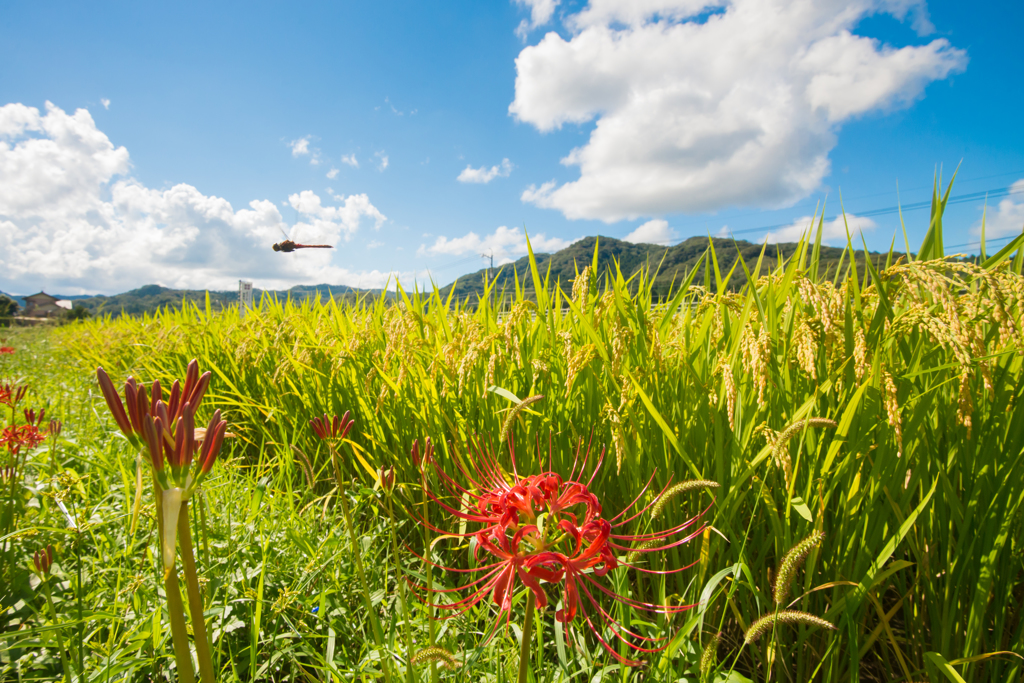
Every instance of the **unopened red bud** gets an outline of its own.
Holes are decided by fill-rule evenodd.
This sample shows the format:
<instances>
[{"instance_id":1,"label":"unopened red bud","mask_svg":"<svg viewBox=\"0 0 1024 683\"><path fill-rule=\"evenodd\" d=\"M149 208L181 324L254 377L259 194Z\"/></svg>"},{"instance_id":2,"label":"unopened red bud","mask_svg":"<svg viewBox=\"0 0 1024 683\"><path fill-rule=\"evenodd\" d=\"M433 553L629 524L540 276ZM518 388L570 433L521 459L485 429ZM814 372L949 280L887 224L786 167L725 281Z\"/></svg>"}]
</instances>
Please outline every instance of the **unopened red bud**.
<instances>
[{"instance_id":1,"label":"unopened red bud","mask_svg":"<svg viewBox=\"0 0 1024 683\"><path fill-rule=\"evenodd\" d=\"M389 467L382 467L380 469L380 481L384 490L389 493L393 491L395 480L395 469L393 466Z\"/></svg>"}]
</instances>

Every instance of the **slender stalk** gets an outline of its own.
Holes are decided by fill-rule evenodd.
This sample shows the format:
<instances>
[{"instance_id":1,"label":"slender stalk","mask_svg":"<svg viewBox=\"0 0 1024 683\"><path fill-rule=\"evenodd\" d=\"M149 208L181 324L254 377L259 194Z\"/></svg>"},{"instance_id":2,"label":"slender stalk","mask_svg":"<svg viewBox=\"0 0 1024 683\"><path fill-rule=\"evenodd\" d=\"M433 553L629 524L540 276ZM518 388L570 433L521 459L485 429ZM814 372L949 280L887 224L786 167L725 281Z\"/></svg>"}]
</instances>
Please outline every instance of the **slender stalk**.
<instances>
[{"instance_id":1,"label":"slender stalk","mask_svg":"<svg viewBox=\"0 0 1024 683\"><path fill-rule=\"evenodd\" d=\"M343 478L341 477L340 466L334 444L329 444L334 470L339 499L345 520L350 542L350 548L356 568L358 581L362 589L362 596L376 644L379 649L384 647L383 633L372 606L361 558L361 551L358 544L348 504ZM389 662L387 656L381 656L381 663L385 682L390 683L391 679Z\"/></svg>"},{"instance_id":2,"label":"slender stalk","mask_svg":"<svg viewBox=\"0 0 1024 683\"><path fill-rule=\"evenodd\" d=\"M178 522L178 535L188 596L194 639L202 683L213 683L215 679L205 621L203 601L199 585L188 516L188 501L182 501Z\"/></svg>"},{"instance_id":3,"label":"slender stalk","mask_svg":"<svg viewBox=\"0 0 1024 683\"><path fill-rule=\"evenodd\" d=\"M61 634L61 630L59 627L55 629L55 635L60 653L65 683L71 683L71 666L66 652ZM53 621L55 626L59 623L55 606L52 599L52 595L48 580L44 579L43 584L44 591L48 605L49 605Z\"/></svg>"},{"instance_id":4,"label":"slender stalk","mask_svg":"<svg viewBox=\"0 0 1024 683\"><path fill-rule=\"evenodd\" d=\"M178 577L174 568L164 573L165 591L167 599L169 618L172 634L172 639L180 683L195 683L195 678L190 653L184 610L180 592Z\"/></svg>"},{"instance_id":5,"label":"slender stalk","mask_svg":"<svg viewBox=\"0 0 1024 683\"><path fill-rule=\"evenodd\" d=\"M520 662L518 679L518 683L526 683L529 666L530 647L529 647L532 634L533 623L535 607L535 597L532 591L528 590L528 596L520 650Z\"/></svg>"},{"instance_id":6,"label":"slender stalk","mask_svg":"<svg viewBox=\"0 0 1024 683\"><path fill-rule=\"evenodd\" d=\"M406 639L406 653L407 661L406 678L409 683L413 683L415 679L415 668L412 660L413 654L412 619L405 589L405 582L399 559L399 550L397 540L396 524L393 509L391 491L385 491L388 511L391 527L391 536L393 556L395 561L396 581L398 585L399 596L403 612L404 627Z\"/></svg>"},{"instance_id":7,"label":"slender stalk","mask_svg":"<svg viewBox=\"0 0 1024 683\"><path fill-rule=\"evenodd\" d=\"M180 683L194 683L195 679L188 642L187 628L185 623L184 610L176 571L172 568L164 573L165 594L167 602L173 644ZM158 552L162 568L163 554L162 550L163 529L164 523L162 510L163 506L163 492L154 476L153 480L156 512L158 527Z\"/></svg>"},{"instance_id":8,"label":"slender stalk","mask_svg":"<svg viewBox=\"0 0 1024 683\"><path fill-rule=\"evenodd\" d=\"M422 518L425 522L423 526L424 538L424 556L428 559L423 564L423 570L426 576L426 590L427 594L426 605L428 624L429 647L436 647L436 626L434 617L433 578L432 566L429 560L431 554L429 532L429 501L427 493L428 479L425 462L421 469ZM438 683L439 678L437 662L431 661L430 666L432 683Z\"/></svg>"}]
</instances>

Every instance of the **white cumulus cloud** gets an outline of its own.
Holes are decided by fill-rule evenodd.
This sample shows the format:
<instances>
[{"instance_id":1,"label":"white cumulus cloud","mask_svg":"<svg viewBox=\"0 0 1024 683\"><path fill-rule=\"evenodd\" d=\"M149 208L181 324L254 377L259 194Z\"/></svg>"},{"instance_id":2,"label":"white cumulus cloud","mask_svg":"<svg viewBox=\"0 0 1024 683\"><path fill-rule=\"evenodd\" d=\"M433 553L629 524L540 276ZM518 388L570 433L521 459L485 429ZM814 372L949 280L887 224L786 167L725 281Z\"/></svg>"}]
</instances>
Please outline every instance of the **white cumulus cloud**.
<instances>
[{"instance_id":1,"label":"white cumulus cloud","mask_svg":"<svg viewBox=\"0 0 1024 683\"><path fill-rule=\"evenodd\" d=\"M326 177L329 179L333 179L338 176L339 170L336 168L332 168L326 173Z\"/></svg>"},{"instance_id":2,"label":"white cumulus cloud","mask_svg":"<svg viewBox=\"0 0 1024 683\"><path fill-rule=\"evenodd\" d=\"M417 252L418 256L431 255L461 255L469 253L492 254L497 265L511 262L515 258L528 253L525 233L518 227L510 228L506 226L500 226L493 233L481 236L474 232L470 232L461 237L453 238L439 236L431 246L421 245ZM572 241L553 237L549 238L542 234L530 235L530 242L535 253L557 251L570 245Z\"/></svg>"},{"instance_id":3,"label":"white cumulus cloud","mask_svg":"<svg viewBox=\"0 0 1024 683\"><path fill-rule=\"evenodd\" d=\"M844 220L843 216L838 216L832 220L823 221L822 239L823 243L842 247L847 241L847 229L856 249L860 241L858 236L861 232L875 230L876 224L872 219L847 213ZM818 225L818 220L811 216L805 216L795 220L791 225L769 232L762 238L773 244L797 242L806 234L810 234L810 239L814 239L817 233Z\"/></svg>"},{"instance_id":4,"label":"white cumulus cloud","mask_svg":"<svg viewBox=\"0 0 1024 683\"><path fill-rule=\"evenodd\" d=\"M665 245L673 241L677 238L676 232L668 226L668 222L662 219L653 219L644 223L623 238L624 241L635 243L644 243Z\"/></svg>"},{"instance_id":5,"label":"white cumulus cloud","mask_svg":"<svg viewBox=\"0 0 1024 683\"><path fill-rule=\"evenodd\" d=\"M587 143L567 153L562 163L579 168L578 180L531 185L521 196L524 201L561 211L566 217L613 221L678 212L703 212L739 205L775 208L792 204L815 190L830 171L829 156L842 123L865 113L904 107L921 97L927 84L965 69L968 55L941 37L922 45L896 47L853 33L863 18L880 13L912 18L918 28L928 22L924 3L908 0L592 0L580 11L565 17L569 37L550 31L535 45L524 48L516 59L517 76L510 114L544 132L569 124L594 123Z\"/></svg>"},{"instance_id":6,"label":"white cumulus cloud","mask_svg":"<svg viewBox=\"0 0 1024 683\"><path fill-rule=\"evenodd\" d=\"M0 289L22 293L44 288L61 293L119 292L153 282L171 287L233 289L239 279L253 280L260 288L283 288L299 284L330 283L366 287L383 285L392 274L375 271L353 271L333 264L338 252L331 250L306 250L288 254L273 253L271 245L282 240L284 231L296 242L333 244L348 239L366 223L379 228L385 218L364 194L335 197L338 206L325 206L311 190L293 194L288 201L300 216L295 226L287 225L274 201L256 199L237 211L226 199L206 195L184 182L167 189L151 189L130 176L131 163L126 147L116 147L96 125L88 110L80 109L71 114L48 102L44 113L19 103L0 106Z\"/></svg>"},{"instance_id":7,"label":"white cumulus cloud","mask_svg":"<svg viewBox=\"0 0 1024 683\"><path fill-rule=\"evenodd\" d=\"M993 238L1019 235L1024 228L1024 178L1011 184L1009 196L1000 200L998 206L989 208L986 212L985 219L985 226L986 238ZM980 235L981 221L971 228L973 234Z\"/></svg>"},{"instance_id":8,"label":"white cumulus cloud","mask_svg":"<svg viewBox=\"0 0 1024 683\"><path fill-rule=\"evenodd\" d=\"M458 175L457 180L464 183L480 183L485 184L498 177L508 177L512 170L512 165L508 158L504 158L501 163L490 168L482 167L474 169L469 165Z\"/></svg>"}]
</instances>

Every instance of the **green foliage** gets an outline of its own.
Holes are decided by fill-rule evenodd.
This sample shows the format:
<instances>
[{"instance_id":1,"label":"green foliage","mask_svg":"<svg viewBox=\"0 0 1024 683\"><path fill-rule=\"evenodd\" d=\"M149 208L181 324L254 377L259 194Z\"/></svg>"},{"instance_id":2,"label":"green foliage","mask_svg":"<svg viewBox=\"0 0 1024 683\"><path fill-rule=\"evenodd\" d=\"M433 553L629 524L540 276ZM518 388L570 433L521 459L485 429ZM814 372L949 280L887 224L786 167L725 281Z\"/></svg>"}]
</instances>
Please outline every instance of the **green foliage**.
<instances>
[{"instance_id":1,"label":"green foliage","mask_svg":"<svg viewBox=\"0 0 1024 683\"><path fill-rule=\"evenodd\" d=\"M17 314L18 306L14 300L0 293L0 322Z\"/></svg>"},{"instance_id":2,"label":"green foliage","mask_svg":"<svg viewBox=\"0 0 1024 683\"><path fill-rule=\"evenodd\" d=\"M577 268L590 263L601 278L618 270L628 279L645 269L653 280L648 285L651 295L659 300L666 298L685 276L696 268L696 282L702 282L704 275L702 259L710 243L718 254L720 268L729 270L739 255L751 270L762 256L762 245L740 240L693 237L671 247L642 243L636 244L604 236L585 238L553 254L536 254L536 266L554 282L572 282ZM456 282L441 289L440 294L445 298L454 291L456 299L468 299L473 303L480 298L489 280L493 281L497 290L512 289L517 279L524 289L525 298L535 299L534 286L530 278L530 257L526 256L510 264L462 276ZM802 246L794 242L771 245L763 255L762 268L775 268L780 260L791 258ZM845 250L827 246L821 247L817 260L824 277L832 277L839 268ZM885 264L886 254L870 253L870 257L878 268ZM745 285L745 280L735 279L729 283L730 290L737 290ZM858 251L856 258L861 269L865 252ZM716 282L710 288L715 291Z\"/></svg>"},{"instance_id":3,"label":"green foliage","mask_svg":"<svg viewBox=\"0 0 1024 683\"><path fill-rule=\"evenodd\" d=\"M649 624L639 610L616 616L643 633L673 635L670 646L636 674L620 669L574 629L564 633L540 617L537 679L699 680L828 681L935 680L952 672L967 681L1021 682L1024 633L1024 372L1022 260L1010 254L984 266L945 258L934 214L927 260L854 260L852 244L840 255L841 268L823 266L814 235L770 267L767 251L750 264L713 244L665 306L652 305L655 277L646 269L628 277L614 266L598 278L592 262L568 283L533 261L503 289L491 282L474 307L438 292L398 292L398 302L268 301L245 315L198 306L130 319L89 321L55 332L87 370L101 364L115 377L132 374L146 381L181 376L192 356L215 375L204 409L223 408L238 438L204 492L207 537L197 542L209 597L207 613L222 680L349 679L380 670L340 515L332 504L331 464L307 424L314 415L352 412L356 422L344 476L364 483L349 489L373 600L401 668L405 627L395 592L386 518L372 473L383 464L397 467L396 505L418 502L420 475L408 455L413 440L431 436L448 471L467 456L466 439L477 433L495 441L507 419L523 471L552 467L567 473L581 438L609 446L609 460L592 485L608 512L624 508L655 474L644 505L672 482L693 479L719 483L703 534L654 561L654 571L698 563L680 574L642 576L614 571L615 588L638 599L698 605L682 619ZM152 526L127 534L134 458L108 423L98 421L80 372L56 378L38 367L3 370L51 377L36 391L72 412L75 441L58 449L60 466L84 483L72 499L91 521L81 544L88 579L87 668L133 679L162 676L170 660L165 631L157 631ZM514 638L500 635L484 647L487 607L439 627L437 643L464 665L438 674L446 680L499 680L518 660ZM68 587L54 595L68 625L76 622L65 600L73 586L67 526L44 493L48 460L37 458L24 535L11 540L21 557L54 541ZM2 604L25 603L6 625L7 660L31 671L27 657L49 642L39 597L26 579ZM818 531L826 537L794 575L788 604L775 606L772 575L789 549ZM451 565L469 562L468 547L451 538L430 548L408 515L398 523L401 543ZM709 493L690 491L670 500L656 522L677 525L708 505ZM425 608L412 615L413 641L428 644ZM406 555L403 567L412 580L422 580L422 563ZM545 396L508 419L516 397ZM455 586L461 578L435 570L435 586ZM720 638L716 659L701 654L712 633ZM837 629L803 625L817 618ZM745 638L756 623L760 639Z\"/></svg>"}]
</instances>

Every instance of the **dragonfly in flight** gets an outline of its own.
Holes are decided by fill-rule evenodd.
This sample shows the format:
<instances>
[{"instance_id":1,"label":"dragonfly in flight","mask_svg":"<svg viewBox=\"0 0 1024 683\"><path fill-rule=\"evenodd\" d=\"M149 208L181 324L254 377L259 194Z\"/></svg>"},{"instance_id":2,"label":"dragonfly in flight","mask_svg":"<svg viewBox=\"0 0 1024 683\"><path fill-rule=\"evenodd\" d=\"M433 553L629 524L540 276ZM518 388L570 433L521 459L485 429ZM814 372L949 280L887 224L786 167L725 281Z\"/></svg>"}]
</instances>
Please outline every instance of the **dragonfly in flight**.
<instances>
[{"instance_id":1,"label":"dragonfly in flight","mask_svg":"<svg viewBox=\"0 0 1024 683\"><path fill-rule=\"evenodd\" d=\"M286 233L282 229L282 233L286 238L282 241L272 245L272 249L276 252L290 253L298 249L313 248L322 249L333 248L333 245L322 245L324 244L312 245L300 244L292 241Z\"/></svg>"},{"instance_id":2,"label":"dragonfly in flight","mask_svg":"<svg viewBox=\"0 0 1024 683\"><path fill-rule=\"evenodd\" d=\"M295 249L314 248L325 249L334 247L331 245L313 245L299 244L290 240L283 240L282 242L273 244L272 247L275 252L283 252L287 253L297 250Z\"/></svg>"}]
</instances>

